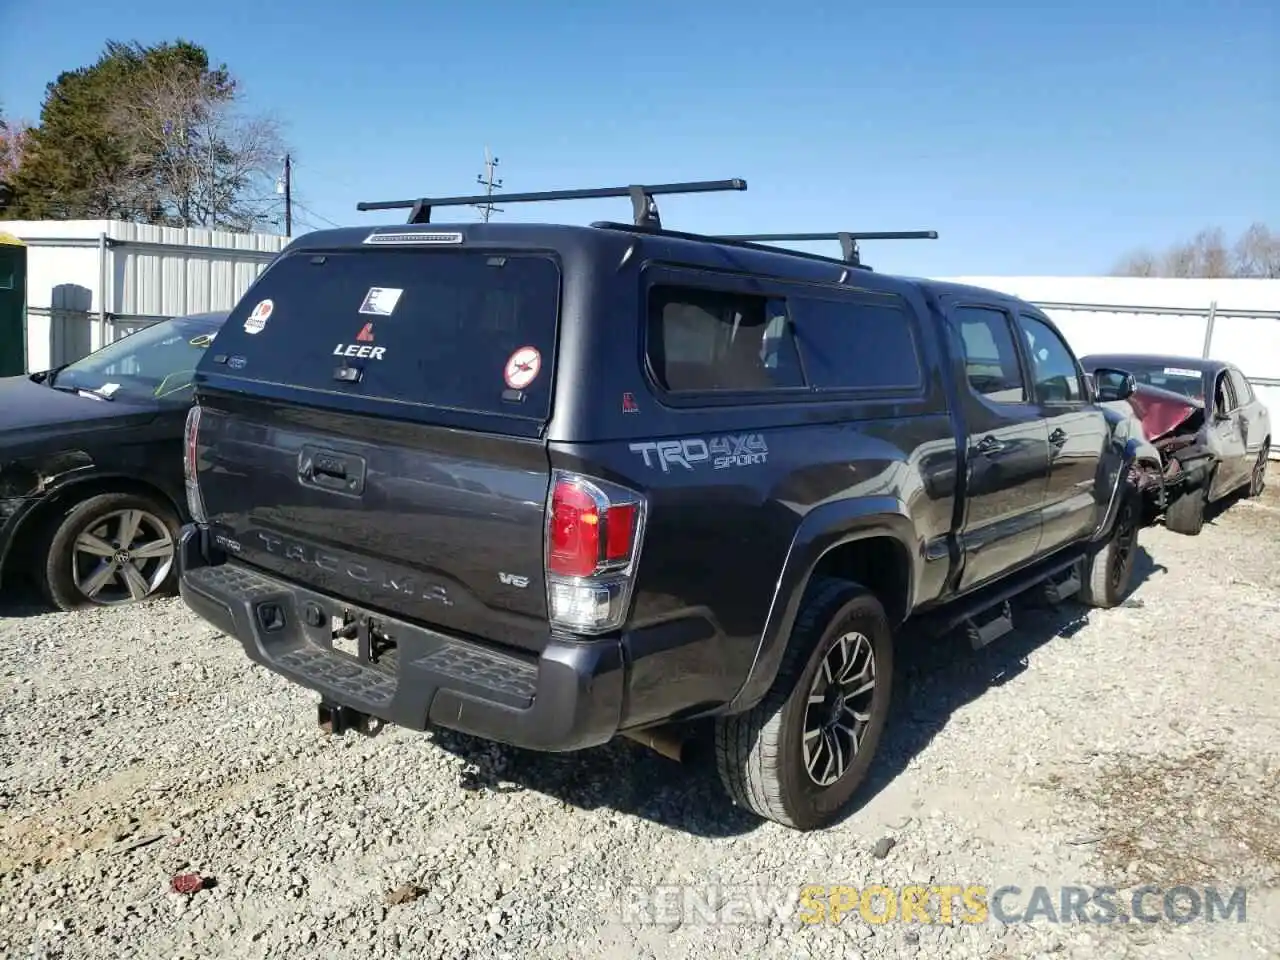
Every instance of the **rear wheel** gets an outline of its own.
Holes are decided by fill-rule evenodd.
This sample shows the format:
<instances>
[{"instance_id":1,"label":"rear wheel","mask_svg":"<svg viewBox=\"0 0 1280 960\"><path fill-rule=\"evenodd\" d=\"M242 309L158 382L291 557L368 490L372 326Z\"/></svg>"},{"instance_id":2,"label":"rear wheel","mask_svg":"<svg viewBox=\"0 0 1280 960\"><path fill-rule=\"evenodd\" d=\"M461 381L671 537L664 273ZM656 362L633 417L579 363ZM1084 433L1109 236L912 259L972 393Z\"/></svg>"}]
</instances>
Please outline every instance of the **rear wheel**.
<instances>
[{"instance_id":1,"label":"rear wheel","mask_svg":"<svg viewBox=\"0 0 1280 960\"><path fill-rule=\"evenodd\" d=\"M1247 496L1251 498L1256 498L1260 496L1265 488L1266 475L1270 442L1270 437L1264 441L1252 470Z\"/></svg>"},{"instance_id":2,"label":"rear wheel","mask_svg":"<svg viewBox=\"0 0 1280 960\"><path fill-rule=\"evenodd\" d=\"M140 601L171 590L176 581L175 562L179 520L171 508L157 499L133 494L112 493L94 496L78 504L52 526L44 560L43 588L51 603L65 611L95 606L118 606Z\"/></svg>"},{"instance_id":3,"label":"rear wheel","mask_svg":"<svg viewBox=\"0 0 1280 960\"><path fill-rule=\"evenodd\" d=\"M869 592L847 581L824 577L810 587L775 681L761 702L746 713L719 719L716 730L716 755L720 776L734 802L760 816L802 831L820 827L836 819L845 809L870 768L889 710L893 664L892 633L882 606Z\"/></svg>"},{"instance_id":4,"label":"rear wheel","mask_svg":"<svg viewBox=\"0 0 1280 960\"><path fill-rule=\"evenodd\" d=\"M1124 600L1130 590L1133 569L1136 562L1141 509L1136 495L1128 495L1122 502L1110 536L1105 545L1086 560L1080 593L1081 600L1089 606L1107 608L1116 606Z\"/></svg>"}]
</instances>

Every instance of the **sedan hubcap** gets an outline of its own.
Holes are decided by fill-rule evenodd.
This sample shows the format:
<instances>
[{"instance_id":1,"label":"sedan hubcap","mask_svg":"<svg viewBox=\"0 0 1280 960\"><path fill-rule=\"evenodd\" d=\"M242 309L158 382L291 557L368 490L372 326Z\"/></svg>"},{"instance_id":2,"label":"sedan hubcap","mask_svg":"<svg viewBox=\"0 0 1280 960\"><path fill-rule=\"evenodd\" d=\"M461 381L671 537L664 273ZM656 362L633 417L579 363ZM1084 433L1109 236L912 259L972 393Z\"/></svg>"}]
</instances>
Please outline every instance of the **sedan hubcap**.
<instances>
[{"instance_id":1,"label":"sedan hubcap","mask_svg":"<svg viewBox=\"0 0 1280 960\"><path fill-rule=\"evenodd\" d=\"M84 596L98 604L113 605L142 600L156 591L169 575L174 561L175 549L172 537L164 522L147 511L130 509L111 512L99 518L77 536L72 554L72 572L74 583Z\"/></svg>"},{"instance_id":2,"label":"sedan hubcap","mask_svg":"<svg viewBox=\"0 0 1280 960\"><path fill-rule=\"evenodd\" d=\"M874 653L870 639L857 631L843 635L830 647L814 677L807 700L803 740L804 763L810 778L820 786L828 786L842 777L857 754L870 720L872 699L876 682Z\"/></svg>"}]
</instances>

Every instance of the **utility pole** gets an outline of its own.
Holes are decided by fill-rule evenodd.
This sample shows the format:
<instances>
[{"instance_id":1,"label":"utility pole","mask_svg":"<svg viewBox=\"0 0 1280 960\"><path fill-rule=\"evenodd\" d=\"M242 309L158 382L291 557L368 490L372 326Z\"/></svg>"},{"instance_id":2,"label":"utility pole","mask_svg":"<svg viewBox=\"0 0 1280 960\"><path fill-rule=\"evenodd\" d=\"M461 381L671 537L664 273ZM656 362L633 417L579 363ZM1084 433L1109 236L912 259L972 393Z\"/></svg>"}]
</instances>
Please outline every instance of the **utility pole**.
<instances>
[{"instance_id":1,"label":"utility pole","mask_svg":"<svg viewBox=\"0 0 1280 960\"><path fill-rule=\"evenodd\" d=\"M292 204L291 155L287 153L284 158L283 185L285 212L285 237L292 237Z\"/></svg>"},{"instance_id":2,"label":"utility pole","mask_svg":"<svg viewBox=\"0 0 1280 960\"><path fill-rule=\"evenodd\" d=\"M482 212L482 221L488 223L492 212L504 212L499 208L495 207L489 199L493 197L493 191L502 187L503 180L494 177L494 172L500 160L496 157L492 156L488 147L485 147L485 174L477 176L477 182L485 188L486 203L476 205Z\"/></svg>"}]
</instances>

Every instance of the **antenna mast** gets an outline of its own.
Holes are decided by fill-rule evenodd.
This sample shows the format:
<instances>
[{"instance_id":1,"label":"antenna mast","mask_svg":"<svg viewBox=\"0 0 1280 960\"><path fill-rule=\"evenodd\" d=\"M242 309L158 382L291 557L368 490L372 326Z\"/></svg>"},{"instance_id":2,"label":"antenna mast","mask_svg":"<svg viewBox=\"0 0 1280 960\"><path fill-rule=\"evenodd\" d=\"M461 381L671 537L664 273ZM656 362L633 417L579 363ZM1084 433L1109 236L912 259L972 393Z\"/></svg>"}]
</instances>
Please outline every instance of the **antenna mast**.
<instances>
[{"instance_id":1,"label":"antenna mast","mask_svg":"<svg viewBox=\"0 0 1280 960\"><path fill-rule=\"evenodd\" d=\"M499 159L491 154L490 150L486 145L485 152L485 173L477 176L477 183L485 187L485 202L474 205L482 210L482 221L488 223L492 212L504 212L499 208L495 207L491 201L494 189L501 189L503 182L500 178L495 178L494 173L496 168L499 163Z\"/></svg>"}]
</instances>

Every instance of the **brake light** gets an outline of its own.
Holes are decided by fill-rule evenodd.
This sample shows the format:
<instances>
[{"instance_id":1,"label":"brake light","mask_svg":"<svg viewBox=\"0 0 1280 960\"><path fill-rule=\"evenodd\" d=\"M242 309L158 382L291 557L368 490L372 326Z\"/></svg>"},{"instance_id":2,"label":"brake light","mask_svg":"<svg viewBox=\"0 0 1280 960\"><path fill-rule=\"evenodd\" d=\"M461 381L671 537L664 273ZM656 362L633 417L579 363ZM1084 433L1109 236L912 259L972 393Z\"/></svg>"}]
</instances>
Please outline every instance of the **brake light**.
<instances>
[{"instance_id":1,"label":"brake light","mask_svg":"<svg viewBox=\"0 0 1280 960\"><path fill-rule=\"evenodd\" d=\"M184 431L184 479L189 514L196 523L207 523L207 518L198 480L198 444L201 407L193 405L188 414Z\"/></svg>"},{"instance_id":2,"label":"brake light","mask_svg":"<svg viewBox=\"0 0 1280 960\"><path fill-rule=\"evenodd\" d=\"M641 494L614 484L556 471L553 475L548 507L546 558L548 601L552 625L577 632L597 633L616 628L624 621L630 601L632 581L642 539L646 501Z\"/></svg>"}]
</instances>

